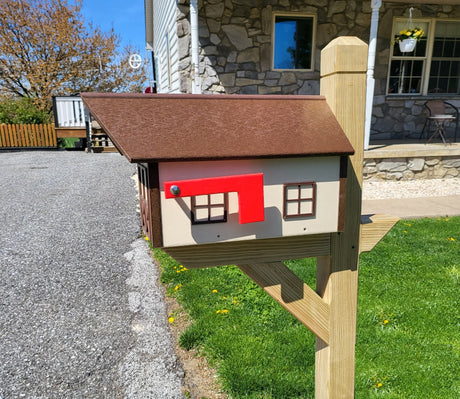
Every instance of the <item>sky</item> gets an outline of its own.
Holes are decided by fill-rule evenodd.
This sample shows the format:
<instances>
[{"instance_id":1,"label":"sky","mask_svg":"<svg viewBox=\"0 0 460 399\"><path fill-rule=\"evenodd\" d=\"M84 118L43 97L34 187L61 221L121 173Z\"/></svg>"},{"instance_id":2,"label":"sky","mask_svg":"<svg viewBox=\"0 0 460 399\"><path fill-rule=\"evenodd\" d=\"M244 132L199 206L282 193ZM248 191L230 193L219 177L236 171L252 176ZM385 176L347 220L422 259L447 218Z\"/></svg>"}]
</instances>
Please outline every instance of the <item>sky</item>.
<instances>
[{"instance_id":1,"label":"sky","mask_svg":"<svg viewBox=\"0 0 460 399\"><path fill-rule=\"evenodd\" d=\"M102 31L108 31L113 27L115 33L119 35L121 39L121 47L131 44L134 48L138 50L143 57L145 56L145 35L144 12L144 0L83 0L83 4L81 10L86 22L92 22L94 26L100 27Z\"/></svg>"}]
</instances>

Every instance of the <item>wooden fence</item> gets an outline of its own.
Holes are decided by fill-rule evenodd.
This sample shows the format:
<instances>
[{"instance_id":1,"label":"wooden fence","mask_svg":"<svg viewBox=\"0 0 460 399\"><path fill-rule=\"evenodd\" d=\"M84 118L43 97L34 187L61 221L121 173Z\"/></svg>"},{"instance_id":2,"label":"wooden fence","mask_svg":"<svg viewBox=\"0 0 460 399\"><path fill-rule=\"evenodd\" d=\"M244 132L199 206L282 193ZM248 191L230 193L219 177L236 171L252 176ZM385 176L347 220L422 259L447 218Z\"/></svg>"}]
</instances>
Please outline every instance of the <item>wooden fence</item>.
<instances>
[{"instance_id":1,"label":"wooden fence","mask_svg":"<svg viewBox=\"0 0 460 399\"><path fill-rule=\"evenodd\" d=\"M53 148L57 147L57 139L54 125L50 124L0 124L0 148Z\"/></svg>"}]
</instances>

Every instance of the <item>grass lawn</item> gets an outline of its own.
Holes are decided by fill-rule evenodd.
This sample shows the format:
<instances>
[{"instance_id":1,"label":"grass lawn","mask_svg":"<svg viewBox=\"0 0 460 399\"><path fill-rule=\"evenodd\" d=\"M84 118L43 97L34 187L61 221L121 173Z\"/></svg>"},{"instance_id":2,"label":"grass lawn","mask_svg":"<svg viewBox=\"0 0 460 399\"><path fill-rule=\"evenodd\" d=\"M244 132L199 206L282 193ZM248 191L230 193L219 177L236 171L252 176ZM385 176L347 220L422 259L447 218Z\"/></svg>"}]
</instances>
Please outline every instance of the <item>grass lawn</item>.
<instances>
[{"instance_id":1,"label":"grass lawn","mask_svg":"<svg viewBox=\"0 0 460 399\"><path fill-rule=\"evenodd\" d=\"M460 399L460 218L448 218L400 221L372 252L360 255L360 265L356 359L355 398L405 398ZM190 318L190 326L181 334L180 345L186 349L197 348L218 371L219 381L231 398L314 398L314 335L234 266L204 269L186 270L160 250L154 250L162 271L162 282L166 285L169 295L176 297ZM315 258L287 262L288 266L314 289L315 283ZM169 321L175 323L173 313Z\"/></svg>"}]
</instances>

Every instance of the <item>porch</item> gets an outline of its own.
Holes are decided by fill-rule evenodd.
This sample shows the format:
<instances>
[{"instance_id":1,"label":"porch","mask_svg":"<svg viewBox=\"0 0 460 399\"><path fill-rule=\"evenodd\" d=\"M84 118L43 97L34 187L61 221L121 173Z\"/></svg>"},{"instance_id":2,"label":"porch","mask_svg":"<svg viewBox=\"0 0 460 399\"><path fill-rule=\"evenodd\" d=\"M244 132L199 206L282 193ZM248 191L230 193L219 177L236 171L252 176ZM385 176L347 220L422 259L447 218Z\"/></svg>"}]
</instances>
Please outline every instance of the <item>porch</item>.
<instances>
[{"instance_id":1,"label":"porch","mask_svg":"<svg viewBox=\"0 0 460 399\"><path fill-rule=\"evenodd\" d=\"M375 140L370 143L369 150L364 152L364 164L363 175L365 180L400 180L435 179L460 177L460 143L449 143L446 145L442 143L428 143L418 140Z\"/></svg>"}]
</instances>

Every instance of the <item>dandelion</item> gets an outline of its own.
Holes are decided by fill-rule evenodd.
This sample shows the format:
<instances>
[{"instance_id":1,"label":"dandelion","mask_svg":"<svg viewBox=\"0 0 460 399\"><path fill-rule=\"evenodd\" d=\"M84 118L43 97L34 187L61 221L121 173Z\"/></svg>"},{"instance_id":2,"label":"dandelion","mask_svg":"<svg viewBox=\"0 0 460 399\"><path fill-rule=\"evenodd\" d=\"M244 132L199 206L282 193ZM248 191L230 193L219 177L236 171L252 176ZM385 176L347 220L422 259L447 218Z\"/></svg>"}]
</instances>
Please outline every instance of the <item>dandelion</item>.
<instances>
[{"instance_id":1,"label":"dandelion","mask_svg":"<svg viewBox=\"0 0 460 399\"><path fill-rule=\"evenodd\" d=\"M405 229L404 234L407 234L407 231Z\"/></svg>"},{"instance_id":2,"label":"dandelion","mask_svg":"<svg viewBox=\"0 0 460 399\"><path fill-rule=\"evenodd\" d=\"M450 237L449 240L453 242L456 240L452 237Z\"/></svg>"},{"instance_id":3,"label":"dandelion","mask_svg":"<svg viewBox=\"0 0 460 399\"><path fill-rule=\"evenodd\" d=\"M223 314L227 314L228 312L228 310L227 309L223 309L222 312Z\"/></svg>"},{"instance_id":4,"label":"dandelion","mask_svg":"<svg viewBox=\"0 0 460 399\"><path fill-rule=\"evenodd\" d=\"M389 323L389 320L385 319L383 322L384 326L385 325Z\"/></svg>"},{"instance_id":5,"label":"dandelion","mask_svg":"<svg viewBox=\"0 0 460 399\"><path fill-rule=\"evenodd\" d=\"M176 291L183 286L181 285L183 284L179 284L175 286L174 290Z\"/></svg>"},{"instance_id":6,"label":"dandelion","mask_svg":"<svg viewBox=\"0 0 460 399\"><path fill-rule=\"evenodd\" d=\"M173 323L175 319L174 320L174 316L173 318L172 316L168 318L168 321L170 324Z\"/></svg>"},{"instance_id":7,"label":"dandelion","mask_svg":"<svg viewBox=\"0 0 460 399\"><path fill-rule=\"evenodd\" d=\"M216 314L220 314L221 312L221 310L217 310L216 313Z\"/></svg>"},{"instance_id":8,"label":"dandelion","mask_svg":"<svg viewBox=\"0 0 460 399\"><path fill-rule=\"evenodd\" d=\"M144 238L148 243L149 239L147 236L144 236Z\"/></svg>"},{"instance_id":9,"label":"dandelion","mask_svg":"<svg viewBox=\"0 0 460 399\"><path fill-rule=\"evenodd\" d=\"M213 292L211 293L215 293L219 292L215 289L211 291Z\"/></svg>"},{"instance_id":10,"label":"dandelion","mask_svg":"<svg viewBox=\"0 0 460 399\"><path fill-rule=\"evenodd\" d=\"M380 381L377 385L377 388L381 388L383 385Z\"/></svg>"}]
</instances>

